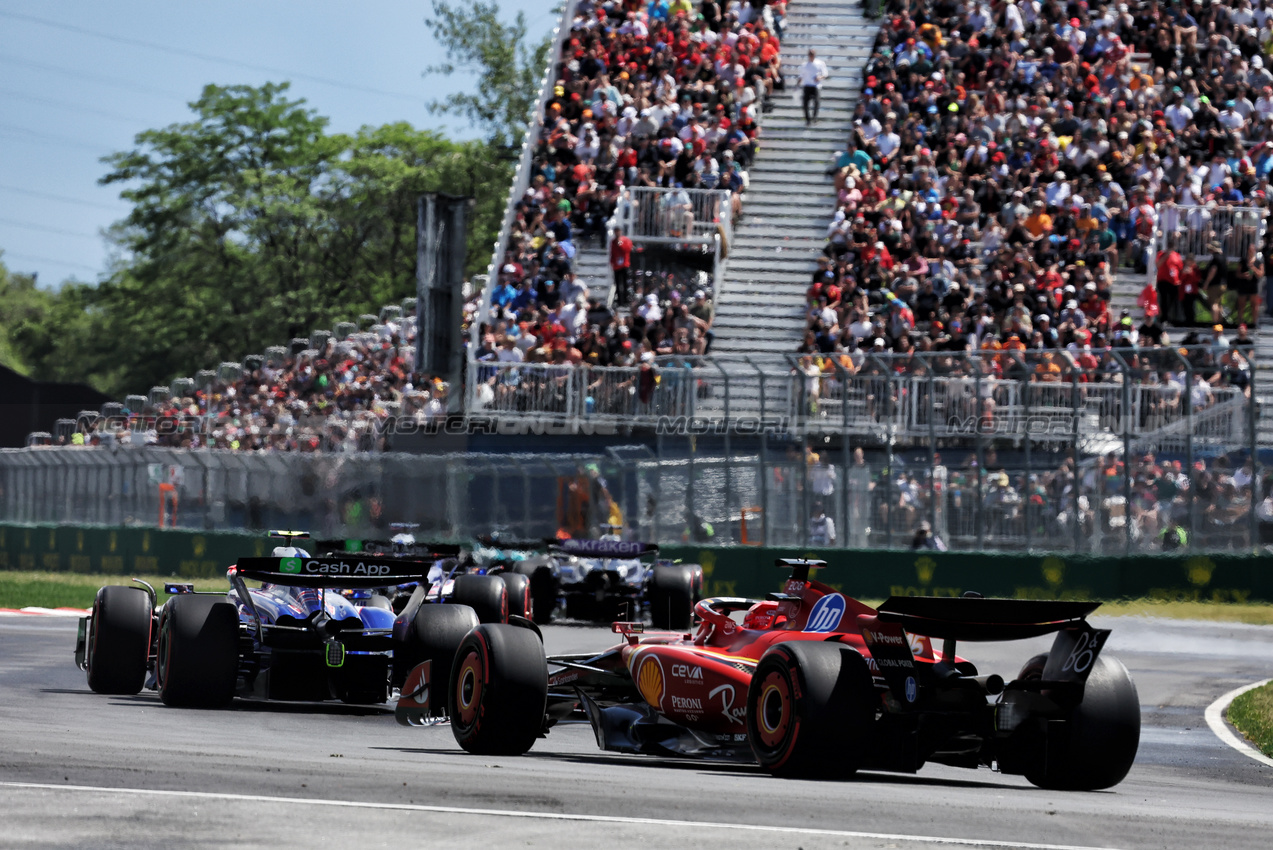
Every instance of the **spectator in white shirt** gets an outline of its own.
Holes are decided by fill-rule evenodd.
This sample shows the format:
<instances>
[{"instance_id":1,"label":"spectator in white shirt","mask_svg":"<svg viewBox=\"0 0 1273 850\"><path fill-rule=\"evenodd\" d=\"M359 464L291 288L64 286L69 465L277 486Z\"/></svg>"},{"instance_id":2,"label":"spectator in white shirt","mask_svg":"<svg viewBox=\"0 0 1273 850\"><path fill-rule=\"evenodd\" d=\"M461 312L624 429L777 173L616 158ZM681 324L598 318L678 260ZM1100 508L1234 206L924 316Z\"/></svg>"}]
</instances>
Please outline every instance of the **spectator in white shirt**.
<instances>
[{"instance_id":1,"label":"spectator in white shirt","mask_svg":"<svg viewBox=\"0 0 1273 850\"><path fill-rule=\"evenodd\" d=\"M821 83L828 75L825 63L816 57L815 50L809 49L808 58L799 72L799 79L802 90L802 105L807 126L816 121L819 105Z\"/></svg>"}]
</instances>

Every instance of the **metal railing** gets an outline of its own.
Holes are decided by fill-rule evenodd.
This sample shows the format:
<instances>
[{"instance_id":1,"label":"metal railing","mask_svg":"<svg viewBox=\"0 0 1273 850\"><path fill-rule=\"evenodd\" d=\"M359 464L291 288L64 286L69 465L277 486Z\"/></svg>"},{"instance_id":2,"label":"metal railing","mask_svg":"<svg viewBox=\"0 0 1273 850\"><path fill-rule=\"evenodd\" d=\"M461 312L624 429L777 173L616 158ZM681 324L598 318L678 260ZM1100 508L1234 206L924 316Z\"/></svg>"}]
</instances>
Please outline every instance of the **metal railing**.
<instances>
[{"instance_id":1,"label":"metal railing","mask_svg":"<svg viewBox=\"0 0 1273 850\"><path fill-rule=\"evenodd\" d=\"M723 189L631 187L623 191L616 212L616 221L624 233L635 242L714 245L719 236L729 245L732 235L731 192Z\"/></svg>"},{"instance_id":2,"label":"metal railing","mask_svg":"<svg viewBox=\"0 0 1273 850\"><path fill-rule=\"evenodd\" d=\"M1266 226L1267 209L1257 207L1180 205L1170 202L1156 207L1157 221L1149 248L1148 267L1148 281L1153 284L1157 276L1157 254L1164 249L1175 249L1182 257L1203 261L1215 253L1209 247L1214 243L1218 244L1229 262L1239 262L1244 258L1249 247L1253 244L1259 250L1262 245Z\"/></svg>"},{"instance_id":3,"label":"metal railing","mask_svg":"<svg viewBox=\"0 0 1273 850\"><path fill-rule=\"evenodd\" d=\"M1264 495L1265 472L1238 446L1218 446L1205 453L1176 455L1133 440L1131 455L1036 451L983 439L974 445L903 448L854 439L831 447L810 439L794 440L762 435L749 441L661 438L657 453L643 446L617 447L595 454L484 454L402 455L250 454L215 450L38 448L0 451L0 522L158 526L203 529L298 528L323 537L375 535L396 522L418 523L423 537L461 539L497 532L518 539L601 534L604 525L617 521L627 538L661 542L908 549L924 521L950 549L969 551L1042 551L1120 554L1164 549L1164 531L1172 524L1186 531L1185 549L1246 551L1273 542L1273 523L1260 522L1254 507ZM812 519L830 517L836 533L820 540L827 526Z\"/></svg>"}]
</instances>

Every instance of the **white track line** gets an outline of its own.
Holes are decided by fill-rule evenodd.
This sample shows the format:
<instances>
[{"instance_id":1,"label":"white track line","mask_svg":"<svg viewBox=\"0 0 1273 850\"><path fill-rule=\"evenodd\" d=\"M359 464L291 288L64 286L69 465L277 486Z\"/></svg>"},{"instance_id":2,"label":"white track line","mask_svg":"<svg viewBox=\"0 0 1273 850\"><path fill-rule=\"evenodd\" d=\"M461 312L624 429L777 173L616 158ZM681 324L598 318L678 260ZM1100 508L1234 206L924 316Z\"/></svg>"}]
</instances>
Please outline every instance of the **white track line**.
<instances>
[{"instance_id":1,"label":"white track line","mask_svg":"<svg viewBox=\"0 0 1273 850\"><path fill-rule=\"evenodd\" d=\"M646 826L688 827L738 831L809 835L979 847L1018 848L1025 850L1110 850L1095 847L942 837L793 827L771 826L651 818L458 807L251 795L211 792L105 787L0 781L0 786L5 788L84 792L106 794L284 804L449 814Z\"/></svg>"},{"instance_id":2,"label":"white track line","mask_svg":"<svg viewBox=\"0 0 1273 850\"><path fill-rule=\"evenodd\" d=\"M1232 701L1242 694L1262 686L1273 680L1268 679L1235 689L1225 694L1208 706L1205 712L1205 718L1212 731L1223 742L1243 754L1267 766L1273 767L1273 758L1267 757L1231 731L1225 720L1225 714Z\"/></svg>"}]
</instances>

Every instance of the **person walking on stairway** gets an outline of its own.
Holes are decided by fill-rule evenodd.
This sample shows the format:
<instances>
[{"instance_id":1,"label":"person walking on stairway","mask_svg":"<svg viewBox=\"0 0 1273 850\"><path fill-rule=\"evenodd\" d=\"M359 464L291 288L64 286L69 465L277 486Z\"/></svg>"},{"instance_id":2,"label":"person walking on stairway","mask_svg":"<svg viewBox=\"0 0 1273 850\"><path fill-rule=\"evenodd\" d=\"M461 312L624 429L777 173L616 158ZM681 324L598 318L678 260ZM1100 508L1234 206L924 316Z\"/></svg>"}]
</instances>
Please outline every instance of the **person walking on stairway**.
<instances>
[{"instance_id":1,"label":"person walking on stairway","mask_svg":"<svg viewBox=\"0 0 1273 850\"><path fill-rule=\"evenodd\" d=\"M822 60L816 58L815 50L808 50L808 59L801 68L799 75L800 84L802 88L802 105L807 126L817 120L820 97L820 89L822 81L828 76L826 65Z\"/></svg>"}]
</instances>

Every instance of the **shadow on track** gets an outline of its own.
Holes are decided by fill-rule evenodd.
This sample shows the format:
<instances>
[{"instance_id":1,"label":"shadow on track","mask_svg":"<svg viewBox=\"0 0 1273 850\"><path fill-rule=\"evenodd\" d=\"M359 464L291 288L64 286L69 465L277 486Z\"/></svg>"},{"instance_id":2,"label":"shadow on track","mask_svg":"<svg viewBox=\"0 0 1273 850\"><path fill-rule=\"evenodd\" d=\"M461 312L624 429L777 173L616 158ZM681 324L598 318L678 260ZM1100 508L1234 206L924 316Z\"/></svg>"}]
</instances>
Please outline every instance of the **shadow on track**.
<instances>
[{"instance_id":1,"label":"shadow on track","mask_svg":"<svg viewBox=\"0 0 1273 850\"><path fill-rule=\"evenodd\" d=\"M533 759L603 767L626 767L668 769L724 777L754 777L770 781L786 781L780 778L772 777L757 765L687 759L676 759L653 756L629 756L600 753L595 755L550 753L532 751L516 758ZM863 771L849 779L809 780L796 780L850 784L857 783L890 784L920 787L981 789L1001 789L1008 787L994 782L971 779L967 780ZM423 755L467 755L458 747L420 748L375 746L368 749ZM1024 790L1012 785L1012 790Z\"/></svg>"}]
</instances>

